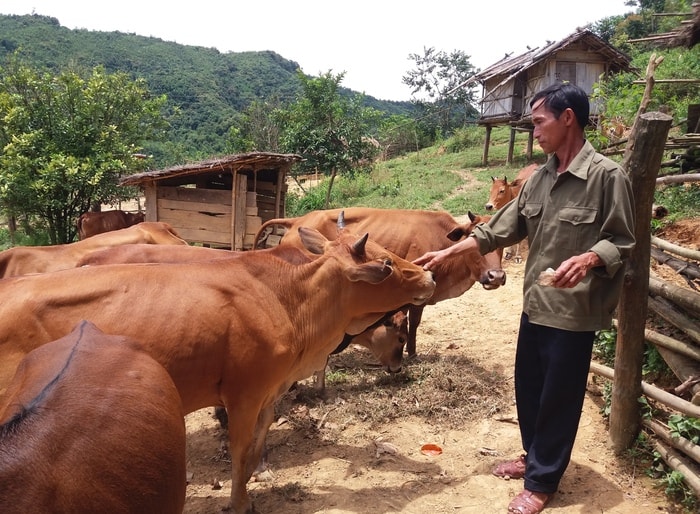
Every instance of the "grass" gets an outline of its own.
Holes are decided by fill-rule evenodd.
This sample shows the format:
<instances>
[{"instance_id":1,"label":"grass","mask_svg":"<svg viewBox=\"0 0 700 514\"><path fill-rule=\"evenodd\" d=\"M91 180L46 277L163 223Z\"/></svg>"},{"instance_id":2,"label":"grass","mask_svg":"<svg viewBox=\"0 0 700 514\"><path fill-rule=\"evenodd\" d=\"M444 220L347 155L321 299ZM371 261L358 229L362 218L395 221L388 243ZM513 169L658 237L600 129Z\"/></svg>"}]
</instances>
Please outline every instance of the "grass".
<instances>
[{"instance_id":1,"label":"grass","mask_svg":"<svg viewBox=\"0 0 700 514\"><path fill-rule=\"evenodd\" d=\"M512 165L506 164L510 133L507 127L495 128L492 133L488 167L482 165L483 147L485 132L483 128L473 127L459 132L455 137L434 146L387 161L377 163L370 174L358 174L352 177L339 177L333 187L329 209L356 206L409 209L445 210L456 216L464 215L469 209L476 214L484 212L493 176L506 176L510 179L514 178L518 170L529 163L524 154L527 138L522 133L516 136L514 161ZM326 191L325 185L313 189L303 198L288 195L287 216L297 216L312 210L323 208ZM541 152L533 154L533 161L544 162L545 156Z\"/></svg>"}]
</instances>

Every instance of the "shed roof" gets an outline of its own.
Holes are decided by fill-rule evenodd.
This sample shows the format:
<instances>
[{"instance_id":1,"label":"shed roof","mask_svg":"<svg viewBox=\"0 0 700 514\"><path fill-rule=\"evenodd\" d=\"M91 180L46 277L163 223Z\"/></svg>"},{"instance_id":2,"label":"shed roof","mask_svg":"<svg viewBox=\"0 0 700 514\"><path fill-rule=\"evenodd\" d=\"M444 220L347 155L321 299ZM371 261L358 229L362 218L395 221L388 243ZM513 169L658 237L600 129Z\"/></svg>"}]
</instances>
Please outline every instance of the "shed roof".
<instances>
[{"instance_id":1,"label":"shed roof","mask_svg":"<svg viewBox=\"0 0 700 514\"><path fill-rule=\"evenodd\" d=\"M582 42L604 56L614 69L626 71L632 70L630 57L615 48L586 28L576 32L557 42L552 42L541 48L537 47L517 56L507 56L469 78L458 87L463 87L478 82L482 83L494 77L505 76L506 81L546 59L556 52L576 42Z\"/></svg>"},{"instance_id":2,"label":"shed roof","mask_svg":"<svg viewBox=\"0 0 700 514\"><path fill-rule=\"evenodd\" d=\"M282 166L289 166L303 159L299 154L284 154L265 152L251 152L242 154L235 154L171 167L163 169L144 172L127 176L120 180L120 185L138 185L148 182L169 178L222 172L246 168L255 170L275 168Z\"/></svg>"}]
</instances>

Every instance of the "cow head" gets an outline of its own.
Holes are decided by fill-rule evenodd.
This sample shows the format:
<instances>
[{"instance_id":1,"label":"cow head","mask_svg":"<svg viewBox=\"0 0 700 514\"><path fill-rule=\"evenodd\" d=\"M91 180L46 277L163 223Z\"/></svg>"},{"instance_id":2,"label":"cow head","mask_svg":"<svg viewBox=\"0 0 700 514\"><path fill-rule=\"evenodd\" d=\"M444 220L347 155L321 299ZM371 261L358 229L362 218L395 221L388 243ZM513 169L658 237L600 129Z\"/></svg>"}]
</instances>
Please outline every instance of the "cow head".
<instances>
[{"instance_id":1,"label":"cow head","mask_svg":"<svg viewBox=\"0 0 700 514\"><path fill-rule=\"evenodd\" d=\"M384 317L378 325L367 330L355 338L354 342L368 348L371 352L385 368L389 373L397 373L401 371L402 367L403 350L408 338L408 316L402 310Z\"/></svg>"},{"instance_id":2,"label":"cow head","mask_svg":"<svg viewBox=\"0 0 700 514\"><path fill-rule=\"evenodd\" d=\"M507 177L504 176L503 179L492 177L492 184L487 203L485 204L485 208L487 211L498 210L509 201L512 199L511 184L508 183Z\"/></svg>"}]
</instances>

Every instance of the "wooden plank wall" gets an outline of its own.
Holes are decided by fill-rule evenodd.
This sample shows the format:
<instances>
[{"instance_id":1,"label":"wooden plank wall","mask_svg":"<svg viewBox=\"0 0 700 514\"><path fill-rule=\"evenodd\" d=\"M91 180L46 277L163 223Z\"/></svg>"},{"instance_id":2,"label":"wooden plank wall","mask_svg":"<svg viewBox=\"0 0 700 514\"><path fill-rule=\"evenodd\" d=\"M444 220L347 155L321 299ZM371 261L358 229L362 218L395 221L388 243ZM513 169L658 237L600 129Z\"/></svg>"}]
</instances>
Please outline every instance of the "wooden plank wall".
<instances>
[{"instance_id":1,"label":"wooden plank wall","mask_svg":"<svg viewBox=\"0 0 700 514\"><path fill-rule=\"evenodd\" d=\"M181 237L188 241L230 247L231 235L231 191L178 187L160 186L157 190L157 216L158 220L172 225Z\"/></svg>"},{"instance_id":2,"label":"wooden plank wall","mask_svg":"<svg viewBox=\"0 0 700 514\"><path fill-rule=\"evenodd\" d=\"M244 174L237 175L237 185L235 191L185 187L162 186L146 189L147 212L153 221L162 221L171 224L181 237L191 243L201 243L217 247L232 248L236 250L252 249L255 234L264 220L275 218L275 191L274 184L265 182L257 182L258 193L247 190L252 187L252 183ZM235 194L236 214L232 217L232 194ZM153 204L155 208L147 208Z\"/></svg>"}]
</instances>

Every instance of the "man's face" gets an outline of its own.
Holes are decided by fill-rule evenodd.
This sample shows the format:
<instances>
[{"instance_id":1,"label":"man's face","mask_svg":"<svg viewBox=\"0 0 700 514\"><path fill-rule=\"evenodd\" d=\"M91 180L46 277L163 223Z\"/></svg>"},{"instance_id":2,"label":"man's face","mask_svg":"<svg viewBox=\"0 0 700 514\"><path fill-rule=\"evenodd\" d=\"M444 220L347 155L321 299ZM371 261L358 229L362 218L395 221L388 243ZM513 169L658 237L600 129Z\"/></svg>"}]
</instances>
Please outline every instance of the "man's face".
<instances>
[{"instance_id":1,"label":"man's face","mask_svg":"<svg viewBox=\"0 0 700 514\"><path fill-rule=\"evenodd\" d=\"M555 118L554 114L544 106L544 99L540 99L532 106L532 121L534 125L534 137L538 142L540 146L545 153L550 154L557 151L563 140L566 131L565 112L560 115L559 119Z\"/></svg>"}]
</instances>

